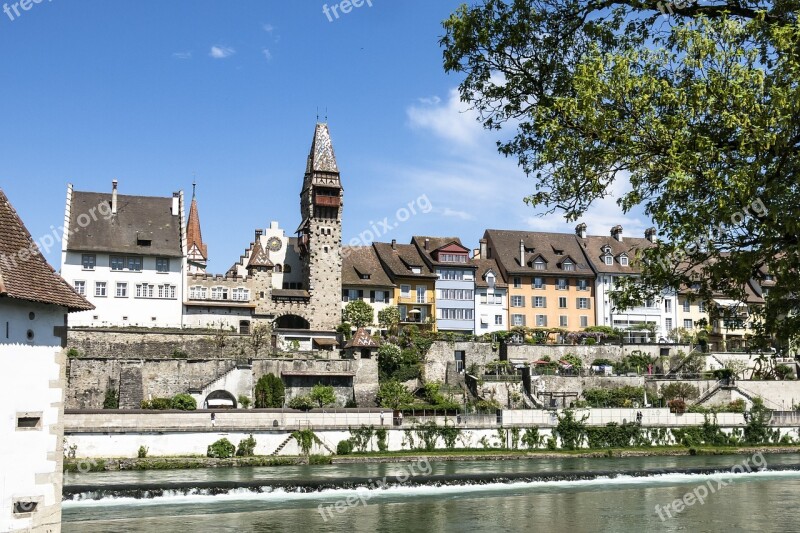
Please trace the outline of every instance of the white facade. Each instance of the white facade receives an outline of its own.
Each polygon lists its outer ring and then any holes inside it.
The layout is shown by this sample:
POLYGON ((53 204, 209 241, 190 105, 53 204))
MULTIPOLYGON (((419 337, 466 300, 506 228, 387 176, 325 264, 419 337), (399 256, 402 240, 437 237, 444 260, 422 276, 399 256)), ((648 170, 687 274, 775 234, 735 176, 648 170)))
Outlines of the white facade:
POLYGON ((666 339, 672 330, 682 325, 678 323, 678 299, 676 293, 669 291, 664 291, 659 298, 647 303, 643 306, 622 310, 616 309, 611 294, 614 289, 616 278, 629 277, 624 275, 600 273, 595 280, 596 324, 602 326, 608 326, 624 330, 649 323, 656 325, 656 341, 662 338, 666 339))
POLYGON ((30 303, 19 300, 2 298, 0 302, 0 430, 3 437, 0 441, 0 531, 60 531, 62 472, 63 456, 62 441, 63 437, 64 357, 60 337, 54 336, 54 328, 65 326, 66 309, 58 306, 30 303))
MULTIPOLYGON (((302 262, 294 246, 295 239, 291 239, 286 236, 285 230, 280 228, 278 222, 272 221, 266 230, 257 230, 256 237, 260 242, 261 247, 268 252, 270 260, 274 265, 272 273, 273 289, 309 289, 303 286, 302 262)), ((235 266, 237 276, 246 277, 250 249, 241 258, 235 266)))
POLYGON ((496 287, 497 278, 493 271, 488 271, 484 278, 489 287, 476 287, 475 292, 475 334, 478 335, 508 330, 509 326, 507 322, 508 318, 508 290, 504 287, 496 287))
POLYGON ((64 251, 62 255, 62 277, 95 306, 95 310, 75 313, 70 316, 70 326, 89 326, 94 327, 113 326, 120 327, 131 326, 146 327, 179 328, 183 325, 182 315, 184 283, 185 259, 148 256, 64 251))
POLYGON ((372 288, 366 287, 353 287, 343 286, 342 293, 342 311, 346 307, 349 302, 359 300, 363 301, 371 306, 374 310, 373 317, 373 321, 371 330, 374 331, 378 329, 378 313, 388 307, 395 305, 394 296, 394 289, 390 287, 376 287, 372 288))

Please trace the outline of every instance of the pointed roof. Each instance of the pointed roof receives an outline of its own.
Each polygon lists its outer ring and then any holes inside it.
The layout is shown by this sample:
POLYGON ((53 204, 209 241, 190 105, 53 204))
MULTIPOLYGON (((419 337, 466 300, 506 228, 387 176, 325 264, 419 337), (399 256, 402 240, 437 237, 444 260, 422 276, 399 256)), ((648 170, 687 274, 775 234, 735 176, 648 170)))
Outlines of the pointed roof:
POLYGON ((199 216, 199 212, 196 197, 196 185, 193 183, 193 193, 187 225, 187 249, 190 250, 196 245, 203 258, 207 260, 208 258, 208 254, 207 245, 203 243, 199 216))
POLYGON ((95 309, 93 305, 76 293, 68 283, 55 272, 42 255, 25 226, 1 189, 0 190, 0 298, 11 298, 66 307, 70 312, 95 309))
POLYGON ((252 250, 248 264, 248 268, 255 267, 273 267, 274 265, 271 261, 267 252, 261 245, 260 239, 257 239, 252 250))
POLYGON ((345 349, 356 348, 376 348, 380 347, 380 343, 373 338, 365 328, 358 328, 352 339, 345 345, 345 349))
POLYGON ((306 173, 320 172, 337 173, 339 172, 327 123, 317 123, 308 160, 306 173))

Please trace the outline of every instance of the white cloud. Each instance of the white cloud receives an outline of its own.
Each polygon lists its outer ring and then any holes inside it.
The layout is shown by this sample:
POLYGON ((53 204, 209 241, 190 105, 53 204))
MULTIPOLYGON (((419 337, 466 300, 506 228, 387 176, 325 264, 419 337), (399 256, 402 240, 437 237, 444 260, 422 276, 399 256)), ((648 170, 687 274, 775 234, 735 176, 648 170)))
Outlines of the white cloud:
POLYGON ((269 49, 265 48, 262 51, 262 53, 266 59, 267 61, 271 61, 272 57, 272 54, 269 49))
POLYGON ((476 219, 474 215, 465 211, 457 210, 452 209, 448 207, 439 210, 443 216, 457 218, 463 220, 471 220, 476 219))
POLYGON ((191 59, 192 57, 192 52, 190 51, 182 51, 180 52, 174 52, 172 55, 173 58, 182 60, 191 59))
POLYGON ((437 96, 419 99, 420 105, 413 105, 407 109, 407 115, 412 129, 421 130, 428 130, 438 137, 456 145, 467 146, 475 145, 484 132, 480 123, 476 121, 477 115, 475 111, 470 109, 468 105, 460 101, 458 91, 454 89, 449 92, 446 103, 437 96))
POLYGON ((235 53, 235 49, 230 47, 222 46, 212 46, 210 51, 209 56, 215 59, 223 59, 229 57, 235 53))
POLYGON ((272 33, 274 30, 275 29, 274 26, 268 23, 262 25, 263 30, 268 33, 272 33))

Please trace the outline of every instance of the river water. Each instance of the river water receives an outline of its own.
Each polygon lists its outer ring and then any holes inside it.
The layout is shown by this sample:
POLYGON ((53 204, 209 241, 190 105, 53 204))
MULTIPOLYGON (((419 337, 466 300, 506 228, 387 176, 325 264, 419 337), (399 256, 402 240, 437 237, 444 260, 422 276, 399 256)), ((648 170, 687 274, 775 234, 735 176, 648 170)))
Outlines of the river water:
POLYGON ((800 531, 800 512, 795 503, 800 491, 800 466, 800 455, 661 457, 601 459, 571 458, 468 462, 438 462, 412 461, 405 463, 223 469, 153 472, 115 472, 67 476, 67 499, 63 510, 64 533, 125 532, 219 532, 328 531, 332 532, 501 531, 637 532, 652 531, 773 531, 787 532, 800 531), (715 473, 662 473, 659 469, 700 469, 715 473), (174 487, 165 491, 127 489, 152 486, 174 487), (748 465, 767 466, 763 471, 742 466, 747 459, 748 465), (529 475, 551 477, 545 480, 525 480, 529 475), (385 488, 374 488, 384 479, 389 480, 385 488), (671 504, 681 498, 684 506, 671 504), (284 489, 287 482, 298 486, 284 489), (70 492, 69 486, 81 488, 70 492))

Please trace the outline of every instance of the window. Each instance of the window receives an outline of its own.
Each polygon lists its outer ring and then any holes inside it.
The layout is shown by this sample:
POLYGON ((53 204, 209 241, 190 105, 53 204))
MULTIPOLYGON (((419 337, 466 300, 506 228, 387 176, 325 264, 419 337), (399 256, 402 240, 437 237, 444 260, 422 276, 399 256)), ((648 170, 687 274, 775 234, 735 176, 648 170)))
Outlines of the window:
POLYGON ((17 413, 17 423, 16 425, 17 429, 28 430, 38 430, 42 429, 42 413, 17 413))
POLYGON ((691 304, 690 300, 688 298, 684 300, 683 305, 683 311, 686 312, 690 312, 690 308, 691 304))
POLYGON ((443 309, 439 309, 439 318, 446 320, 474 320, 474 311, 471 309, 450 309, 447 308, 443 309))
POLYGON ((228 300, 228 289, 223 287, 213 287, 211 290, 211 300, 228 300))
POLYGON ((565 309, 568 306, 567 299, 566 297, 559 297, 559 308, 565 309))
POLYGON ((410 269, 413 274, 421 274, 421 268, 419 267, 411 267, 411 269, 410 269))
POLYGON ((515 326, 525 326, 525 316, 521 314, 513 314, 512 317, 512 325, 515 326))
POLYGON ((79 295, 84 296, 86 295, 86 282, 84 281, 76 281, 75 280, 74 285, 75 290, 79 295))
POLYGON ((665 299, 664 304, 665 302, 665 312, 669 313, 672 312, 672 300, 670 299, 665 299))
POLYGON ((577 298, 577 308, 580 309, 590 309, 590 302, 589 298, 577 298))
POLYGON ((231 300, 236 301, 246 302, 250 300, 250 294, 248 289, 243 288, 239 287, 231 290, 231 300))
POLYGON ((96 262, 96 255, 92 254, 82 254, 82 265, 84 270, 95 270, 96 262))
POLYGON ((116 291, 115 296, 118 298, 128 298, 128 284, 123 282, 117 282, 116 285, 116 291))
POLYGON ((588 316, 584 315, 580 316, 580 326, 581 328, 585 328, 588 327, 588 316))
POLYGON ((563 328, 569 327, 568 326, 568 317, 565 315, 561 315, 559 318, 559 326, 563 328))
POLYGON ((411 285, 401 285, 401 297, 405 298, 409 298, 410 296, 411 285))
POLYGON ((699 309, 697 310, 702 313, 706 311, 706 306, 704 301, 700 301, 698 307, 699 309))
POLYGON ((459 270, 438 270, 439 278, 445 280, 464 280, 464 272, 459 270))
POLYGON ((495 315, 495 325, 503 325, 503 315, 495 315))
POLYGON ((693 329, 693 321, 690 319, 684 319, 684 328, 687 329, 693 329))
POLYGON ((613 257, 610 255, 605 255, 604 257, 604 261, 606 265, 613 265, 613 257))
POLYGON ((462 254, 441 254, 439 257, 439 261, 443 262, 460 263, 467 263, 467 256, 462 254))
POLYGON ((155 286, 147 284, 136 284, 136 298, 153 298, 154 294, 155 286))
POLYGON ((584 291, 588 290, 588 283, 586 279, 579 279, 577 282, 577 290, 582 291, 584 291))
POLYGON ((672 318, 666 318, 665 321, 665 325, 666 333, 669 334, 673 329, 673 322, 672 318))
POLYGON ((540 289, 544 288, 544 281, 542 277, 535 277, 533 280, 533 288, 538 289, 540 289))
POLYGON ((625 255, 621 255, 619 258, 620 265, 623 266, 629 266, 629 260, 627 256, 625 255))
POLYGON ((400 313, 401 319, 401 321, 406 321, 407 319, 407 306, 403 305, 399 305, 398 308, 400 313))
POLYGON ((474 291, 467 289, 439 289, 439 298, 449 300, 470 300, 474 299, 474 291))
POLYGON ((203 300, 207 299, 207 288, 198 286, 190 287, 190 300, 203 300))
POLYGON ((106 297, 107 295, 107 283, 105 282, 95 282, 95 297, 106 297))
POLYGON ((557 290, 567 290, 569 286, 568 280, 564 278, 559 278, 557 281, 557 290))
POLYGON ((112 271, 124 271, 126 262, 125 257, 121 256, 110 256, 110 267, 112 271))
POLYGON ((417 303, 426 303, 426 296, 427 288, 424 286, 417 286, 416 289, 416 293, 417 297, 416 299, 417 303))
POLYGON ((285 264, 283 267, 283 273, 285 273, 287 274, 292 272, 292 269, 290 265, 289 264, 285 264))
POLYGON ((511 306, 514 307, 524 307, 524 296, 515 295, 511 297, 511 306))
POLYGON ((167 299, 175 299, 176 295, 176 286, 172 285, 158 285, 158 298, 167 299))
POLYGON ((769 294, 770 288, 762 288, 762 295, 765 299, 769 294))
POLYGON ((160 273, 168 273, 170 270, 170 260, 167 258, 156 258, 156 271, 160 273))
POLYGON ((536 315, 536 326, 539 327, 546 327, 547 325, 547 316, 545 315, 536 315))
POLYGON ((562 269, 565 271, 574 271, 575 269, 575 264, 568 260, 562 263, 562 269))
POLYGON ((534 298, 534 304, 533 306, 537 308, 542 308, 546 307, 546 298, 541 296, 537 296, 535 297, 534 298))
POLYGON ((544 270, 546 269, 546 265, 545 261, 540 258, 538 258, 534 263, 534 270, 544 270))
POLYGON ((128 270, 135 272, 140 272, 142 269, 142 257, 131 256, 127 258, 127 262, 128 270))
POLYGON ((502 305, 502 294, 490 293, 489 292, 486 296, 486 302, 482 301, 481 303, 485 303, 493 305, 502 305))
POLYGON ((514 277, 513 280, 513 284, 515 288, 520 288, 521 286, 521 278, 519 277, 514 277))
POLYGON ((348 289, 344 291, 345 294, 344 301, 352 301, 360 299, 360 291, 355 289, 348 289))
POLYGON ((770 274, 765 274, 764 277, 764 281, 774 281, 774 276, 770 274))

